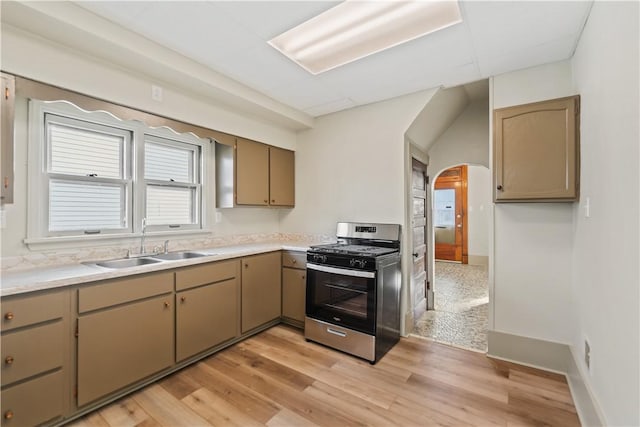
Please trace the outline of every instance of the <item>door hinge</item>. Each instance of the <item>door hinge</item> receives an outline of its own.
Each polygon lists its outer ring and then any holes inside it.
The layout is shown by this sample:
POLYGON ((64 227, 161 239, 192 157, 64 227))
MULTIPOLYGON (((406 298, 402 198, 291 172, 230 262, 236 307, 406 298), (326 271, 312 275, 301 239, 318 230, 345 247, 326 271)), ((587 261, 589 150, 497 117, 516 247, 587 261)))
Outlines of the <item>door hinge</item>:
POLYGON ((78 338, 79 334, 79 330, 78 321, 76 321, 76 324, 74 333, 74 337, 77 338, 78 338))
POLYGON ((8 100, 10 95, 10 91, 9 87, 5 87, 5 100, 8 100))
POLYGON ((425 175, 426 183, 426 184, 430 184, 429 183, 430 180, 428 175, 425 175))

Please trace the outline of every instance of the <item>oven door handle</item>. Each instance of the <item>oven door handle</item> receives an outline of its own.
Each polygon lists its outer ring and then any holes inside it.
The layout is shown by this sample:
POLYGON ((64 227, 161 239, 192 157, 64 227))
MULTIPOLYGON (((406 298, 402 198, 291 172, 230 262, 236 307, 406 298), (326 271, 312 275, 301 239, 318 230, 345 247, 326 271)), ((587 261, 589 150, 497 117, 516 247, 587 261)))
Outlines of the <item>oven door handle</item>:
POLYGON ((375 278, 375 272, 355 270, 346 269, 333 267, 324 265, 320 265, 311 263, 307 263, 307 269, 319 271, 334 274, 356 277, 367 278, 375 278))

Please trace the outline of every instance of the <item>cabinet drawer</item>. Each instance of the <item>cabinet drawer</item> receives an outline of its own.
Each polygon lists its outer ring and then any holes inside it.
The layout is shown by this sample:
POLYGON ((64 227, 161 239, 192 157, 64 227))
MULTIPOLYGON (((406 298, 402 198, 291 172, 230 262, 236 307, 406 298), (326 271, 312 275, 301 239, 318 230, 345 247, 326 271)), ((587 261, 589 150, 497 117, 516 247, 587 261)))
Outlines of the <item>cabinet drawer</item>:
POLYGON ((63 371, 57 371, 30 381, 25 382, 6 389, 1 392, 2 408, 2 425, 6 427, 13 427, 34 426, 56 418, 62 416, 64 411, 63 390, 64 390, 63 371))
POLYGON ((283 267, 286 267, 302 269, 306 269, 306 252, 286 251, 282 251, 282 263, 283 267))
POLYGON ((130 278, 114 280, 96 285, 83 287, 78 290, 78 311, 81 313, 149 297, 166 293, 173 292, 173 272, 164 272, 164 273, 135 276, 130 278))
POLYGON ((57 292, 31 296, 27 296, 2 299, 2 331, 7 331, 19 327, 55 319, 62 318, 67 308, 68 296, 68 292, 57 292))
POLYGON ((60 321, 54 323, 15 332, 6 333, 2 336, 1 363, 2 386, 58 367, 62 366, 64 355, 64 322, 60 321))
POLYGON ((209 264, 193 266, 181 269, 176 272, 176 290, 182 290, 191 288, 197 286, 235 278, 237 273, 238 263, 238 259, 224 262, 217 262, 209 264))

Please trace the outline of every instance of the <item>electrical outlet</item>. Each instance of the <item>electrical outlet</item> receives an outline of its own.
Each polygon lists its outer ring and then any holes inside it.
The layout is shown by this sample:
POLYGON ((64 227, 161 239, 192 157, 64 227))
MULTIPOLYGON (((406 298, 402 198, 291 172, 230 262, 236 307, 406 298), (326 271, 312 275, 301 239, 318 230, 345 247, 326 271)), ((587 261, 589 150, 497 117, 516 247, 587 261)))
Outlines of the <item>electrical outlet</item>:
POLYGON ((590 371, 591 350, 590 344, 585 338, 584 343, 584 358, 585 364, 588 370, 590 371))
POLYGON ((152 100, 154 100, 160 102, 163 100, 163 88, 159 86, 155 85, 151 85, 151 96, 152 100))
POLYGON ((586 197, 584 203, 584 217, 586 218, 590 218, 590 198, 588 197, 586 197))

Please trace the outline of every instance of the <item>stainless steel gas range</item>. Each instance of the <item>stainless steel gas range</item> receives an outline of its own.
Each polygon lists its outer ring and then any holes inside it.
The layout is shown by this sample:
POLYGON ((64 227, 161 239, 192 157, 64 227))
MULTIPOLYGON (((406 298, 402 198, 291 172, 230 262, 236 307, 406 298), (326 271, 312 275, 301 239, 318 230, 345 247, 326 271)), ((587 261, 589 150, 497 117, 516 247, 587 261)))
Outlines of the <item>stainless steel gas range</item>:
POLYGON ((312 246, 307 255, 307 270, 305 338, 354 355, 375 363, 400 339, 400 294, 401 280, 400 257, 400 224, 348 223, 342 222, 337 225, 338 244, 312 246))

